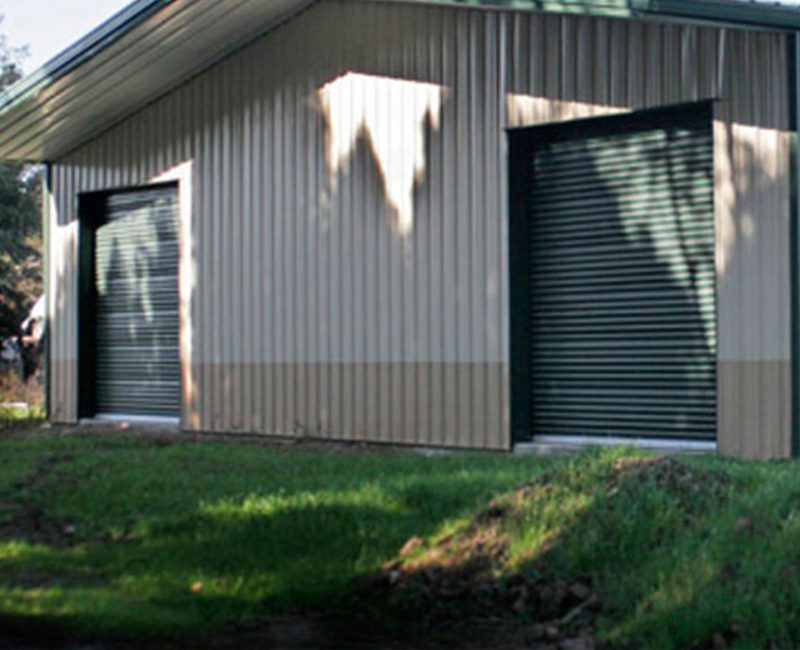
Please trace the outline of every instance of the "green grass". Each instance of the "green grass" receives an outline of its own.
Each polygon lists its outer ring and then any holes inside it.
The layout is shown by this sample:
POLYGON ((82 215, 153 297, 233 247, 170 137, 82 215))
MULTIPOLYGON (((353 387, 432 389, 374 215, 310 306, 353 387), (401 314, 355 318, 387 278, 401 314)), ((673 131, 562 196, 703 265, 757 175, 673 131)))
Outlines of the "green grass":
POLYGON ((9 487, 10 482, 0 479, 0 499, 31 498, 50 520, 75 527, 74 544, 64 547, 8 538, 0 541, 0 613, 43 616, 92 634, 123 636, 190 632, 299 607, 347 608, 350 581, 357 575, 375 570, 414 534, 430 535, 471 513, 493 494, 530 479, 546 465, 542 461, 487 455, 458 455, 428 458, 413 454, 319 453, 211 443, 166 446, 122 435, 100 438, 39 436, 0 439, 0 476, 34 473, 46 457, 58 458, 35 486, 9 487))
MULTIPOLYGON (((800 643, 800 467, 795 463, 746 462, 710 457, 681 459, 685 474, 670 484, 660 483, 653 471, 611 482, 620 459, 653 459, 640 451, 619 449, 589 451, 548 473, 547 480, 520 503, 515 495, 498 499, 498 503, 519 504, 500 522, 500 534, 506 536, 511 547, 498 572, 498 582, 513 574, 531 572, 551 580, 590 581, 602 601, 597 630, 600 642, 606 647, 659 648, 711 647, 714 635, 723 635, 735 648, 797 647, 800 643)), ((474 529, 460 527, 454 537, 474 535, 474 529)), ((427 548, 436 546, 437 538, 429 538, 427 548)))
POLYGON ((613 647, 680 647, 707 642, 717 633, 730 633, 738 647, 798 646, 800 637, 800 467, 792 463, 763 463, 707 458, 685 459, 696 480, 666 486, 647 476, 616 484, 608 482, 619 459, 643 454, 619 449, 588 452, 569 461, 471 454, 428 457, 412 454, 323 453, 215 443, 168 445, 128 436, 82 437, 37 435, 0 438, 0 504, 23 500, 40 509, 51 526, 75 533, 34 543, 12 527, 3 528, 3 511, 0 507, 0 565, 0 614, 43 618, 95 636, 124 637, 186 633, 304 608, 346 610, 354 605, 349 587, 356 576, 374 571, 393 557, 408 538, 417 534, 432 543, 443 534, 460 529, 491 500, 547 473, 549 489, 527 500, 502 523, 511 548, 503 570, 509 573, 543 566, 550 577, 568 580, 587 575, 602 599, 598 630, 601 642, 613 647))

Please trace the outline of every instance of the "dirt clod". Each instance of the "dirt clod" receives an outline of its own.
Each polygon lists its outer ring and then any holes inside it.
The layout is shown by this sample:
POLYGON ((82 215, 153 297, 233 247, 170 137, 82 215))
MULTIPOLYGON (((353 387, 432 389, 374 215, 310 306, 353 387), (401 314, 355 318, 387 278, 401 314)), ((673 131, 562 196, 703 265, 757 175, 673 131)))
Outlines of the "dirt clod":
POLYGON ((419 537, 416 536, 409 539, 400 550, 399 555, 402 558, 406 558, 412 555, 420 549, 424 544, 423 540, 419 537))
POLYGON ((512 606, 512 610, 518 615, 521 615, 528 611, 530 605, 529 601, 529 597, 528 590, 524 587, 520 589, 517 597, 512 606))
POLYGON ((577 638, 566 639, 560 642, 559 646, 561 650, 594 650, 596 646, 594 639, 590 637, 579 637, 577 638))
POLYGON ((569 595, 574 599, 581 602, 588 600, 593 594, 592 589, 586 584, 582 582, 576 582, 571 585, 569 589, 569 595))

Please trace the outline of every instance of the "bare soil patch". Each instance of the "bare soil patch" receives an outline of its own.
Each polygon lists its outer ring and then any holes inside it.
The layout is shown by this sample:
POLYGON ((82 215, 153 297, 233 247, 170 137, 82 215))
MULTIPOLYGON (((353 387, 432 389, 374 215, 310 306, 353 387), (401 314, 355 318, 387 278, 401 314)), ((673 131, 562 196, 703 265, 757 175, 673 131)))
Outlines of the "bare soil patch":
POLYGON ((58 521, 51 517, 46 517, 43 511, 42 504, 46 495, 42 494, 42 484, 51 477, 60 463, 71 460, 73 456, 66 454, 52 454, 43 457, 37 464, 34 472, 21 481, 11 486, 16 499, 0 494, 0 538, 23 540, 32 544, 41 544, 59 547, 69 544, 75 528, 68 522, 58 521))
MULTIPOLYGON (((599 646, 597 630, 598 616, 603 612, 604 595, 588 573, 558 580, 550 569, 551 551, 570 541, 556 534, 536 560, 510 571, 511 548, 510 525, 520 513, 539 500, 548 499, 563 486, 564 478, 555 471, 489 503, 456 532, 430 543, 420 537, 409 538, 392 561, 373 574, 360 577, 352 584, 351 605, 341 611, 302 611, 228 627, 216 633, 193 637, 163 637, 129 642, 73 638, 61 624, 23 617, 0 617, 0 649, 61 647, 88 648, 202 648, 226 650, 234 648, 485 648, 536 648, 540 650, 592 650, 599 646)), ((606 498, 625 497, 654 484, 679 501, 688 519, 694 516, 700 493, 722 502, 729 492, 731 479, 721 472, 699 469, 669 457, 627 457, 617 460, 601 479, 606 498)), ((30 475, 12 488, 18 499, 0 496, 0 536, 54 546, 70 545, 71 523, 45 517, 41 507, 44 482, 51 485, 60 465, 73 459, 69 454, 44 455, 30 475)), ((179 433, 171 429, 143 428, 110 424, 85 427, 60 427, 54 430, 62 436, 104 436, 117 433, 145 438, 161 446, 218 442, 335 452, 355 449, 372 453, 393 453, 397 448, 375 445, 329 443, 302 438, 288 439, 179 433)), ((737 633, 733 630, 709 641, 716 645, 733 642, 737 633)), ((2 435, 39 435, 18 431, 2 435)), ((30 575, 31 585, 42 578, 30 575)))
MULTIPOLYGON (((546 474, 512 494, 493 501, 461 530, 440 539, 431 547, 425 548, 423 539, 411 537, 401 549, 396 560, 386 564, 379 573, 360 578, 353 587, 365 603, 386 602, 405 612, 408 619, 421 620, 430 629, 457 629, 463 621, 490 620, 505 634, 492 636, 495 642, 509 643, 511 647, 528 647, 552 650, 590 650, 597 647, 596 620, 602 609, 602 596, 595 588, 589 575, 581 575, 569 581, 549 578, 550 551, 566 541, 558 537, 548 540, 539 559, 510 574, 505 565, 510 551, 506 523, 531 502, 545 498, 557 487, 557 479, 552 475, 546 474)), ((615 462, 605 479, 608 498, 612 499, 621 493, 633 494, 646 483, 654 484, 678 499, 690 518, 697 505, 700 490, 721 502, 729 491, 730 479, 722 473, 694 468, 669 457, 625 457, 615 462)), ((474 638, 474 632, 461 628, 467 638, 474 638)), ((490 637, 477 637, 481 643, 490 637)))

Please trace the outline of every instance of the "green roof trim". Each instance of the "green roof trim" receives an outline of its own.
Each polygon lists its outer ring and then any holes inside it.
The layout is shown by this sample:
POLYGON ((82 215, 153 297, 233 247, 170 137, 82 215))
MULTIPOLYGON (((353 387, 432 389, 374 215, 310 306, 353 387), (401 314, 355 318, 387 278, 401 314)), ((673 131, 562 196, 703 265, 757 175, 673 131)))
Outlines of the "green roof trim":
POLYGON ((734 0, 629 0, 635 13, 659 14, 685 18, 792 30, 800 29, 800 9, 785 5, 771 4, 763 2, 750 2, 734 0))
POLYGON ((589 15, 608 14, 627 16, 631 16, 631 0, 402 0, 412 4, 431 4, 457 6, 476 8, 488 8, 533 11, 556 13, 584 13, 589 15))
POLYGON ((413 3, 480 8, 490 8, 575 14, 600 15, 623 17, 638 17, 662 15, 679 18, 791 30, 800 29, 800 8, 772 3, 741 0, 402 0, 413 3))

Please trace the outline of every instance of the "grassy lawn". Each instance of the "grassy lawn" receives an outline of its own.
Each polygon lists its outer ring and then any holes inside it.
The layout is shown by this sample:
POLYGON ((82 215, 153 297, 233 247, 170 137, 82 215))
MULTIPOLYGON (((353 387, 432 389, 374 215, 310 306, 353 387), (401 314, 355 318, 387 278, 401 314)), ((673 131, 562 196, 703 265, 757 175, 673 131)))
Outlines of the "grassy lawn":
POLYGON ((428 458, 411 454, 319 453, 227 444, 165 445, 120 434, 107 437, 11 437, 0 440, 0 502, 32 501, 47 524, 43 539, 30 539, 32 531, 11 527, 0 541, 0 611, 6 614, 41 616, 96 635, 131 636, 189 632, 299 607, 347 608, 349 584, 355 575, 377 570, 411 535, 430 535, 468 515, 492 495, 528 480, 546 465, 540 461, 492 456, 464 455, 428 458))
POLYGON ((387 620, 413 613, 422 628, 449 614, 439 606, 450 597, 463 617, 505 610, 523 625, 574 615, 569 607, 539 616, 550 604, 531 594, 580 581, 592 591, 591 638, 611 647, 797 646, 800 635, 800 469, 792 463, 750 463, 705 457, 663 462, 630 450, 596 450, 568 460, 470 454, 424 457, 418 454, 309 451, 223 443, 175 444, 130 435, 70 436, 40 433, 0 437, 0 617, 57 625, 97 641, 193 634, 225 625, 308 611, 364 612, 387 620), (390 561, 393 584, 367 605, 352 584, 361 576, 383 576, 390 561), (526 585, 512 608, 501 595, 526 585), (400 557, 398 551, 413 536, 421 538, 400 557))

